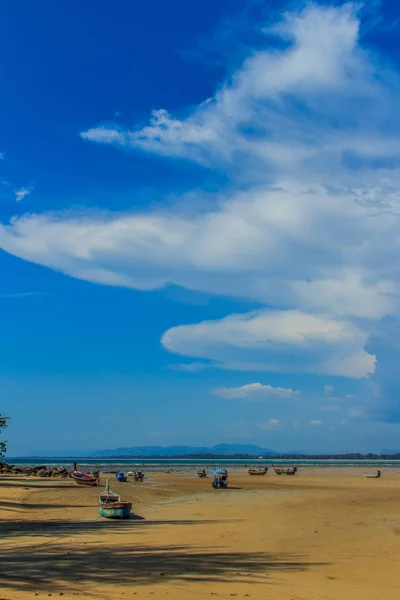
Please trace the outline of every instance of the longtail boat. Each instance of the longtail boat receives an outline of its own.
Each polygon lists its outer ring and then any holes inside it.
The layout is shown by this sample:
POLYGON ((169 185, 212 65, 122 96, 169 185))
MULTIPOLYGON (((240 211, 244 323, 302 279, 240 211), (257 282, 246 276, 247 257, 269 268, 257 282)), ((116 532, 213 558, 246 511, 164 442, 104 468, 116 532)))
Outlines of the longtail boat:
POLYGON ((141 470, 137 470, 139 471, 135 471, 133 474, 134 481, 141 482, 142 482, 145 476, 144 472, 141 470))
POLYGON ((365 473, 364 472, 364 476, 370 479, 378 479, 380 478, 382 474, 380 470, 379 470, 375 473, 377 474, 365 473))
POLYGON ((272 467, 274 471, 277 475, 295 475, 297 471, 297 467, 296 466, 290 467, 277 467, 273 465, 272 466, 272 467))
POLYGON ((100 515, 106 518, 119 519, 128 519, 131 513, 132 503, 128 501, 121 501, 121 497, 110 489, 108 480, 107 479, 106 490, 100 494, 99 501, 100 515))
POLYGON ((70 475, 73 480, 79 485, 90 486, 97 486, 99 482, 99 476, 96 472, 92 474, 83 472, 76 470, 74 470, 70 475))
POLYGON ((229 487, 228 486, 228 473, 226 469, 220 467, 213 469, 212 476, 213 478, 212 483, 212 487, 216 489, 225 488, 229 487))
POLYGON ((266 475, 268 471, 268 467, 263 467, 265 468, 249 468, 248 471, 249 475, 253 475, 258 476, 266 475))

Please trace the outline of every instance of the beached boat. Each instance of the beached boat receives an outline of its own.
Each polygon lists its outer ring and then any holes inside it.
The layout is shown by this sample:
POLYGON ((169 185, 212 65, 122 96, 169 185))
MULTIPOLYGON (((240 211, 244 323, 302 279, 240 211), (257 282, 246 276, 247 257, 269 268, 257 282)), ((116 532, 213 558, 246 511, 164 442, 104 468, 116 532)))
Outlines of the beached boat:
POLYGON ((106 518, 119 519, 125 519, 129 518, 131 511, 132 503, 128 501, 122 501, 119 495, 110 490, 108 481, 107 479, 106 490, 100 494, 99 501, 100 515, 106 518))
POLYGON ((228 486, 228 473, 226 469, 220 467, 216 467, 212 472, 212 487, 216 489, 225 488, 229 487, 228 486))
POLYGON ((297 471, 297 467, 296 466, 290 467, 277 467, 273 465, 272 466, 272 467, 274 471, 277 475, 295 475, 297 471))
POLYGON ((200 469, 197 473, 198 477, 201 478, 205 478, 207 477, 207 473, 206 473, 205 469, 200 469))
POLYGON ((370 479, 376 479, 380 478, 382 474, 380 470, 379 470, 374 474, 368 473, 364 473, 364 476, 370 479))
POLYGON ((248 471, 249 475, 253 475, 258 476, 266 475, 268 471, 268 467, 263 467, 265 468, 257 468, 259 469, 253 468, 249 468, 248 471))
POLYGON ((99 482, 99 476, 97 472, 92 474, 83 472, 77 470, 73 470, 70 475, 73 480, 79 485, 90 486, 97 486, 99 482))
POLYGON ((127 478, 123 472, 119 471, 118 471, 115 476, 117 481, 122 482, 126 482, 127 480, 127 478))
POLYGON ((137 470, 139 471, 135 471, 133 474, 134 481, 138 482, 142 482, 145 476, 144 472, 141 470, 137 470))

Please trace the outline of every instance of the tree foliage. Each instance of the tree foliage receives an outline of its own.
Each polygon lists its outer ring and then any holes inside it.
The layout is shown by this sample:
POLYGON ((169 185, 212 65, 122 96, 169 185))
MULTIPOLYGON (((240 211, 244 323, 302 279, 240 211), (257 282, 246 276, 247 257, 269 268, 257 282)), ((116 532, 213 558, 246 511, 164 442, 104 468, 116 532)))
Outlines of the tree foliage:
MULTIPOLYGON (((7 425, 8 417, 5 417, 0 414, 0 432, 7 427, 7 425)), ((0 441, 0 458, 3 458, 5 454, 6 450, 6 441, 0 441)))

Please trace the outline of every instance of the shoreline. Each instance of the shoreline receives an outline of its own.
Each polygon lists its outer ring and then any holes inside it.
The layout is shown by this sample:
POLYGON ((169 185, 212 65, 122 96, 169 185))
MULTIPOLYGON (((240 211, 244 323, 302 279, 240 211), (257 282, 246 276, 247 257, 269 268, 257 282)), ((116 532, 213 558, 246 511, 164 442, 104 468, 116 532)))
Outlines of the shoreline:
MULTIPOLYGON (((236 462, 232 463, 225 461, 214 461, 178 463, 164 462, 166 463, 139 461, 132 459, 132 461, 116 462, 77 462, 78 470, 89 472, 97 471, 101 474, 114 474, 118 471, 133 471, 140 468, 147 473, 173 474, 186 473, 196 474, 199 469, 205 469, 209 475, 214 467, 223 466, 229 471, 240 473, 246 473, 249 467, 264 466, 268 468, 268 475, 274 475, 272 465, 281 466, 295 465, 303 472, 337 472, 341 471, 352 472, 361 472, 366 469, 382 469, 392 472, 400 469, 400 461, 392 461, 388 462, 382 461, 353 461, 337 463, 329 461, 315 461, 311 462, 295 461, 278 461, 274 462, 264 461, 251 461, 240 463, 236 462)), ((56 463, 45 461, 40 464, 50 470, 55 468, 64 467, 69 471, 73 471, 73 463, 65 461, 56 463)), ((21 461, 8 464, 17 468, 29 468, 36 467, 39 463, 21 461)))

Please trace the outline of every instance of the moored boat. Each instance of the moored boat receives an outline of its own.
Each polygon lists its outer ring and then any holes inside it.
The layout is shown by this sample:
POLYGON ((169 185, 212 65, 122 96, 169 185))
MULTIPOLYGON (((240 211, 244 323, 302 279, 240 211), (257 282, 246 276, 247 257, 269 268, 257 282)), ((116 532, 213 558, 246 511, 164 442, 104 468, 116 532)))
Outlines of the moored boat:
POLYGON ((118 471, 115 476, 117 481, 122 482, 126 482, 127 480, 127 478, 123 472, 119 471, 118 471))
POLYGON ((229 487, 228 486, 228 473, 226 469, 219 467, 218 467, 213 470, 212 475, 213 478, 212 483, 212 487, 216 489, 225 488, 229 487))
POLYGON ((370 479, 376 479, 380 478, 382 474, 380 470, 379 470, 375 473, 377 474, 365 473, 364 472, 364 476, 370 479))
POLYGON ((99 482, 99 473, 93 473, 93 474, 82 472, 77 470, 73 470, 70 475, 73 480, 79 485, 90 486, 97 486, 99 482))
POLYGON ((133 474, 134 481, 141 482, 142 482, 145 476, 144 472, 141 470, 137 470, 139 471, 135 471, 133 474))
POLYGON ((200 469, 197 473, 198 477, 201 478, 205 478, 207 477, 207 473, 205 469, 200 469))
POLYGON ((272 466, 272 467, 274 471, 277 475, 295 475, 297 471, 297 467, 296 466, 290 467, 277 467, 273 465, 272 466))
POLYGON ((99 501, 100 515, 106 518, 119 519, 125 519, 129 518, 131 511, 132 503, 128 501, 122 501, 119 495, 110 490, 108 481, 107 479, 106 489, 99 497, 99 501))
POLYGON ((250 468, 248 469, 248 473, 251 475, 259 476, 266 475, 268 471, 268 467, 263 467, 265 468, 257 468, 259 469, 254 468, 250 468))

